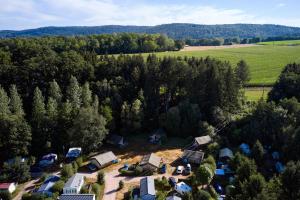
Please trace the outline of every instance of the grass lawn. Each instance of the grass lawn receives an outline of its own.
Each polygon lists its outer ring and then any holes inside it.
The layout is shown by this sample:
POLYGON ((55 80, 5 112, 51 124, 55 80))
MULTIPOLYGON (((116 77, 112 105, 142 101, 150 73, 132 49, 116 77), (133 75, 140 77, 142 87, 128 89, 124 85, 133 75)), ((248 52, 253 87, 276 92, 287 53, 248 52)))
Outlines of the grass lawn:
POLYGON ((263 96, 263 99, 267 100, 267 96, 268 92, 272 89, 267 87, 265 88, 257 88, 253 87, 255 88, 246 88, 245 91, 245 95, 247 100, 250 101, 257 101, 261 99, 263 96))
POLYGON ((286 46, 293 46, 300 45, 300 40, 287 40, 285 41, 278 41, 262 42, 261 42, 257 44, 266 45, 271 45, 286 46))
MULTIPOLYGON (((173 56, 204 57, 208 56, 216 58, 225 61, 229 61, 234 67, 239 60, 243 59, 250 65, 251 78, 250 85, 272 85, 276 81, 284 66, 289 63, 296 62, 300 62, 300 46, 281 46, 261 45, 249 47, 239 48, 230 48, 200 51, 188 51, 166 52, 162 52, 156 53, 159 57, 168 56, 173 56)), ((149 54, 147 53, 141 55, 147 56, 149 54)))

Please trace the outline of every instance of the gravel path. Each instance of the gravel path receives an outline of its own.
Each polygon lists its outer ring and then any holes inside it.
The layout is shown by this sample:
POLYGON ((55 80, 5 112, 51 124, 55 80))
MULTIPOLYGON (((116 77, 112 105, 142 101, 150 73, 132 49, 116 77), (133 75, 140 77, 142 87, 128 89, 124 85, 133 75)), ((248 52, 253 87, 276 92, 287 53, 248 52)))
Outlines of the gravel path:
MULTIPOLYGON (((103 200, 115 200, 118 189, 119 181, 122 180, 126 185, 126 183, 139 182, 142 177, 127 177, 119 176, 119 174, 118 170, 112 170, 114 171, 105 174, 105 186, 103 200)), ((168 178, 174 175, 170 174, 160 174, 158 175, 153 175, 154 178, 156 178, 164 176, 167 178, 168 178)), ((185 176, 180 175, 176 175, 174 176, 177 178, 183 179, 187 177, 185 176)))

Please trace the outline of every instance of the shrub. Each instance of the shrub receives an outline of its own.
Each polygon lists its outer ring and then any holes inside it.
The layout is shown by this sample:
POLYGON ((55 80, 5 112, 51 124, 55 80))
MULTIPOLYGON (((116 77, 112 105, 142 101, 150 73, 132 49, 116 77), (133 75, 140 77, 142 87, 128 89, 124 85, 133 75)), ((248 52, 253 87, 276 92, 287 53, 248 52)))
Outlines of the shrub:
POLYGON ((52 189, 51 189, 53 193, 57 193, 55 192, 60 193, 63 189, 64 185, 64 181, 60 180, 61 181, 57 181, 53 186, 52 189))
POLYGON ((135 170, 133 171, 135 171, 135 175, 141 175, 139 174, 143 173, 143 168, 139 166, 136 166, 135 170))
POLYGON ((69 178, 74 174, 74 170, 71 164, 65 164, 62 169, 61 173, 62 177, 69 178))
POLYGON ((100 192, 100 185, 96 183, 92 184, 92 192, 97 196, 99 196, 100 192))
POLYGON ((78 157, 76 160, 77 165, 79 168, 82 167, 83 159, 82 157, 78 157))
POLYGON ((104 174, 101 170, 100 172, 98 172, 97 178, 97 182, 102 185, 105 183, 104 174))
POLYGON ((121 179, 119 182, 119 188, 120 190, 124 188, 124 183, 121 179))
POLYGON ((5 191, 0 191, 0 199, 3 200, 11 200, 12 198, 11 194, 9 192, 5 191))
POLYGON ((78 165, 76 161, 74 161, 72 162, 73 172, 76 173, 77 173, 78 169, 78 165))

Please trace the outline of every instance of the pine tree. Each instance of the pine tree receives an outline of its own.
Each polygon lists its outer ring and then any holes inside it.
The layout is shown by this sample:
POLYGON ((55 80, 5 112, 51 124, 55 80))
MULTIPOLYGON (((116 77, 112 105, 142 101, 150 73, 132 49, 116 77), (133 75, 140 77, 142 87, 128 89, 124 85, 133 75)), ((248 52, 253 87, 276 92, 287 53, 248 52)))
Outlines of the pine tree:
POLYGON ((99 112, 99 99, 97 95, 94 95, 92 106, 95 112, 99 112))
POLYGON ((67 98, 70 102, 72 104, 73 112, 77 112, 79 109, 81 105, 81 89, 77 80, 73 75, 70 80, 70 83, 67 89, 67 98))
POLYGON ((49 96, 50 97, 51 97, 56 100, 57 103, 60 103, 62 99, 62 95, 61 90, 58 84, 54 79, 51 83, 50 81, 49 96))
POLYGON ((10 114, 9 105, 9 101, 10 101, 8 96, 5 90, 0 86, 0 116, 6 116, 10 114))
POLYGON ((18 93, 16 85, 11 85, 10 90, 10 109, 12 113, 13 114, 19 117, 23 118, 25 114, 23 109, 23 105, 22 100, 18 93))
POLYGON ((92 93, 90 89, 89 84, 87 81, 83 86, 82 89, 82 103, 84 107, 86 107, 90 106, 90 105, 92 101, 92 93))
POLYGON ((44 118, 46 111, 45 107, 44 98, 41 91, 38 87, 36 87, 34 93, 33 101, 32 112, 32 120, 38 123, 42 122, 42 121, 44 118))
POLYGON ((250 72, 249 67, 245 61, 243 60, 242 60, 238 62, 235 72, 238 79, 239 83, 243 85, 249 81, 250 79, 250 72))
POLYGON ((51 97, 50 96, 47 104, 47 114, 50 119, 55 120, 58 114, 58 105, 56 99, 54 99, 51 97))

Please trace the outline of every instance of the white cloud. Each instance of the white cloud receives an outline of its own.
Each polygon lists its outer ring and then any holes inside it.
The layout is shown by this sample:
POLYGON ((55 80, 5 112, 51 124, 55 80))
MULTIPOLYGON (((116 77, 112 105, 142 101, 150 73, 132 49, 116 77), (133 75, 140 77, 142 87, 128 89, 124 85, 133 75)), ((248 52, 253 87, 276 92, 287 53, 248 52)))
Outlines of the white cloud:
MULTIPOLYGON (((258 17, 239 9, 228 9, 218 8, 214 6, 196 6, 181 4, 159 4, 152 4, 142 3, 132 0, 69 0, 0 0, 0 29, 21 29, 45 26, 69 26, 74 25, 89 26, 115 24, 124 25, 154 25, 168 23, 186 23, 209 24, 247 23, 274 23, 273 20, 258 17)), ((294 24, 295 25, 300 25, 299 19, 290 21, 282 19, 280 21, 294 24)))
POLYGON ((275 6, 278 8, 285 7, 287 5, 284 3, 279 3, 275 6))

